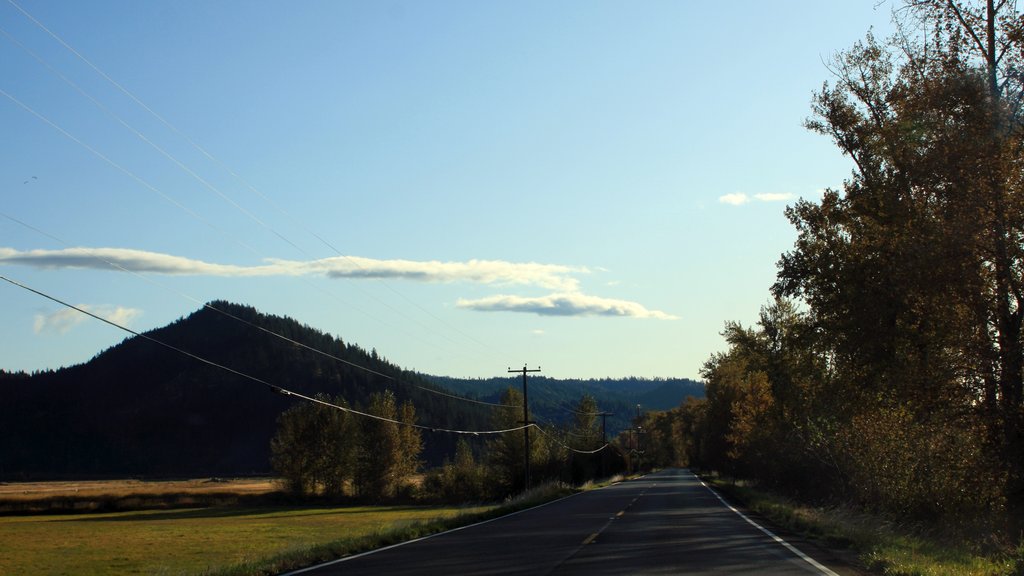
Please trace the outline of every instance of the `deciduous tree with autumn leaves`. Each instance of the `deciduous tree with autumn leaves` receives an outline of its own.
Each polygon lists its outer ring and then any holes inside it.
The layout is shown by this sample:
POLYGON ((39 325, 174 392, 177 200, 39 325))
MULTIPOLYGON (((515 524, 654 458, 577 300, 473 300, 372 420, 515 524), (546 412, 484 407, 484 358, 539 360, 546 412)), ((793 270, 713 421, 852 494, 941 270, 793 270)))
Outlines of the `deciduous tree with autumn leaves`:
POLYGON ((772 302, 754 328, 726 325, 729 350, 706 363, 707 403, 695 408, 694 456, 705 465, 816 496, 850 498, 868 507, 928 518, 972 518, 1018 528, 1024 505, 1024 339, 1024 121, 1024 18, 1013 1, 906 0, 894 13, 897 33, 890 39, 867 38, 831 61, 834 78, 815 95, 808 128, 831 138, 855 165, 841 189, 828 190, 820 200, 801 200, 786 210, 799 235, 792 250, 782 255, 772 302))

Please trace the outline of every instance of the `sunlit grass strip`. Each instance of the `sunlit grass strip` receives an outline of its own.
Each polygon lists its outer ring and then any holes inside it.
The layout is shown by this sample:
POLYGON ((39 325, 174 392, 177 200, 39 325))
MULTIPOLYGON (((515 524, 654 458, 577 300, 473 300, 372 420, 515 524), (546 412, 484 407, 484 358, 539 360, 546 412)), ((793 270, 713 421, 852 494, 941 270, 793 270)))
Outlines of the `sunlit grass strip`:
POLYGON ((982 554, 966 542, 960 543, 930 537, 876 516, 843 508, 818 508, 799 504, 780 496, 744 485, 713 478, 707 480, 719 491, 782 528, 825 543, 833 547, 848 548, 856 552, 866 568, 873 572, 887 576, 1007 576, 1019 574, 1018 570, 1024 569, 1024 548, 1002 554, 982 554))
POLYGON ((573 489, 551 484, 499 505, 459 507, 414 506, 350 507, 279 506, 198 508, 89 514, 17 516, 0 517, 0 574, 60 574, 87 575, 128 574, 249 576, 278 573, 442 531, 526 508, 573 493, 573 489))
POLYGON ((364 546, 386 541, 400 531, 420 530, 434 522, 450 520, 463 515, 471 518, 493 507, 391 507, 310 507, 208 508, 95 514, 0 517, 0 537, 4 550, 0 557, 0 574, 72 574, 76 575, 137 573, 174 575, 181 574, 215 573, 236 565, 258 565, 263 559, 284 556, 338 542, 352 542, 348 546, 364 546))

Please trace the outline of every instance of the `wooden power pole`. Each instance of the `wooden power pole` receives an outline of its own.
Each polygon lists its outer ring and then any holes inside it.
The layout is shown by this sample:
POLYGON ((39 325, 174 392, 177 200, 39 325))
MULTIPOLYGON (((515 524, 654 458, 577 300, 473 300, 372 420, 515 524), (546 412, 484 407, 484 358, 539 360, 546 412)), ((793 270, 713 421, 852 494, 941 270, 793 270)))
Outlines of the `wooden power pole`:
POLYGON ((522 369, 508 369, 508 373, 522 373, 523 398, 524 449, 525 481, 524 490, 530 489, 530 462, 531 458, 530 449, 530 426, 528 406, 527 383, 527 373, 532 372, 541 372, 540 366, 536 369, 528 369, 525 364, 522 369))

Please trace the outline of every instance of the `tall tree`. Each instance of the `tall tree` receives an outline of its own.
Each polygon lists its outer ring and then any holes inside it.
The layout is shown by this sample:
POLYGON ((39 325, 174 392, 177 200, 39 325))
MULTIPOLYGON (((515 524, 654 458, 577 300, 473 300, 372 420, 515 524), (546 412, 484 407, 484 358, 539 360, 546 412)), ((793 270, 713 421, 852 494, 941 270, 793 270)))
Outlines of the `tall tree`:
POLYGON ((415 414, 410 405, 403 406, 400 413, 394 394, 390 390, 371 395, 368 412, 381 419, 367 419, 364 423, 363 440, 360 450, 357 482, 360 494, 370 500, 379 501, 394 498, 403 484, 417 467, 420 445, 418 432, 410 432, 407 425, 413 422, 415 414))
POLYGON ((423 446, 421 431, 415 427, 416 421, 416 411, 414 405, 409 401, 404 401, 398 411, 398 419, 403 425, 399 428, 400 450, 400 457, 398 465, 398 473, 400 477, 407 478, 417 473, 422 465, 420 458, 423 446))
POLYGON ((574 446, 578 446, 583 450, 591 450, 600 446, 602 438, 598 425, 599 411, 596 399, 588 394, 584 394, 573 410, 573 414, 571 431, 574 439, 574 446))
MULTIPOLYGON (((319 404, 302 403, 294 406, 279 417, 277 432, 271 442, 272 465, 276 473, 284 479, 288 490, 293 493, 303 495, 321 494, 329 496, 341 496, 347 484, 354 477, 356 452, 359 442, 358 427, 352 416, 346 412, 319 404)), ((330 402, 340 406, 348 406, 343 399, 337 398, 330 402)), ((317 396, 321 400, 330 401, 326 396, 317 396)))
MULTIPOLYGON (((525 489, 525 442, 519 430, 498 435, 489 445, 488 453, 491 472, 496 476, 494 481, 503 487, 507 493, 514 493, 525 489)), ((522 393, 513 387, 509 387, 502 394, 500 402, 505 408, 495 410, 491 425, 496 429, 511 430, 521 426, 519 416, 523 401, 522 393)))
POLYGON ((584 394, 573 409, 572 424, 568 432, 567 445, 571 446, 575 451, 569 453, 572 481, 578 484, 596 477, 600 471, 603 453, 587 454, 586 452, 600 448, 602 443, 602 438, 598 423, 599 411, 596 399, 588 394, 584 394))
POLYGON ((1005 494, 1011 501, 1024 502, 1024 409, 1022 405, 1024 273, 1024 131, 1019 114, 1024 88, 1019 71, 1024 63, 1024 20, 1012 1, 911 0, 901 10, 897 35, 886 45, 870 37, 834 60, 835 85, 826 85, 816 97, 810 128, 832 137, 857 167, 841 191, 829 190, 819 204, 801 201, 787 211, 799 234, 794 250, 782 256, 775 294, 803 298, 839 383, 847 405, 856 407, 848 420, 879 431, 883 422, 968 430, 980 423, 1009 474, 1005 494), (880 419, 864 420, 874 408, 880 419), (924 35, 911 32, 923 24, 924 35))

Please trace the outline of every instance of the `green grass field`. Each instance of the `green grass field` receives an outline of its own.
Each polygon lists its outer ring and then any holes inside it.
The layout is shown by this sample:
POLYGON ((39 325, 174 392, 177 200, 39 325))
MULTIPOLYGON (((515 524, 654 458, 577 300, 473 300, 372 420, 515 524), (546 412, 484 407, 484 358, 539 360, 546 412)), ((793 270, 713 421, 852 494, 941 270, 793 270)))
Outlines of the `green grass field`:
POLYGON ((16 516, 0 517, 0 574, 80 575, 125 574, 179 575, 214 573, 232 573, 232 568, 243 564, 250 567, 237 573, 260 573, 251 567, 264 563, 267 558, 287 556, 300 557, 306 551, 330 544, 336 549, 345 549, 350 541, 354 547, 412 525, 487 511, 488 507, 474 508, 392 506, 388 507, 285 507, 179 509, 93 514, 16 516))

